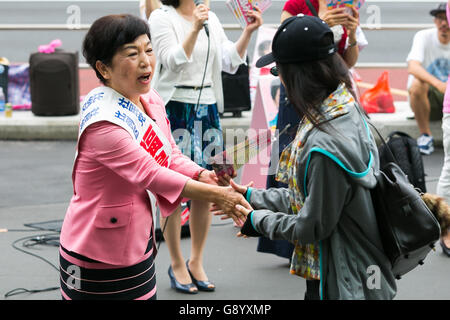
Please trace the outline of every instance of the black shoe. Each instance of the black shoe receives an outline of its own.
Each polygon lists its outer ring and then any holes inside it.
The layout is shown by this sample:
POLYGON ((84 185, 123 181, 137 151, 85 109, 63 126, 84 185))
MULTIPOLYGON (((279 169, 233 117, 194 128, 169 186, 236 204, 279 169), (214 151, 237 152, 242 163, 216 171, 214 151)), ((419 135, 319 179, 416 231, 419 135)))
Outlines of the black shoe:
POLYGON ((211 292, 215 290, 215 285, 211 282, 207 280, 208 281, 200 281, 196 280, 194 276, 192 274, 189 268, 188 262, 190 261, 188 259, 186 262, 186 266, 189 273, 192 279, 194 284, 197 286, 198 290, 203 291, 211 292), (213 287, 208 287, 211 285, 213 285, 213 287))
POLYGON ((172 266, 170 266, 168 270, 169 277, 171 282, 171 288, 175 289, 175 290, 183 293, 192 294, 196 294, 198 293, 198 289, 197 288, 194 283, 184 284, 179 283, 176 279, 172 269, 172 266), (196 288, 197 290, 191 290, 192 288, 196 288))
POLYGON ((441 238, 440 243, 440 244, 442 248, 443 253, 450 257, 450 248, 446 247, 446 246, 443 240, 441 238))

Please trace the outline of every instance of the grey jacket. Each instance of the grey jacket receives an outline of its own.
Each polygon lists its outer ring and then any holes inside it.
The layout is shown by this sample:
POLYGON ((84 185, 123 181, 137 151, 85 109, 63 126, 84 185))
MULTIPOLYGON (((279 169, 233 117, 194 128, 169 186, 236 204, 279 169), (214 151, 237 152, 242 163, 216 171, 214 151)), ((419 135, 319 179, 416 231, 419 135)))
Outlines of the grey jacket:
POLYGON ((307 195, 302 208, 298 215, 292 215, 289 198, 291 194, 290 189, 276 188, 265 190, 252 189, 250 203, 254 209, 251 218, 252 225, 258 232, 272 239, 298 240, 302 244, 321 242, 321 285, 323 299, 392 299, 396 293, 396 285, 390 263, 384 254, 369 190, 376 185, 374 173, 379 167, 377 148, 372 136, 368 137, 368 129, 362 119, 362 115, 352 106, 349 114, 333 119, 330 123, 337 132, 329 129, 330 134, 313 128, 308 136, 301 155, 298 182, 302 189, 307 160, 312 148, 318 148, 325 150, 339 159, 348 170, 357 173, 368 173, 352 176, 326 155, 319 152, 312 152, 307 172, 306 185, 307 195), (371 151, 373 160, 368 170, 371 151))

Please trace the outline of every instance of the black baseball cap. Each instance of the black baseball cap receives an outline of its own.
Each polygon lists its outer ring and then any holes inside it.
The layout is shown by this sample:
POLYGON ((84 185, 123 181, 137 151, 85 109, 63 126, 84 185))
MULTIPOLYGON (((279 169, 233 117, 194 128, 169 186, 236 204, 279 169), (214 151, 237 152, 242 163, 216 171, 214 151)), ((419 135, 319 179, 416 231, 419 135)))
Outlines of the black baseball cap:
POLYGON ((434 17, 438 14, 443 12, 446 13, 446 3, 440 3, 437 8, 430 11, 430 15, 434 16, 434 17))
POLYGON ((319 60, 323 59, 337 52, 332 31, 327 24, 318 17, 301 14, 286 19, 280 26, 274 36, 272 43, 272 52, 259 58, 255 65, 259 68, 275 62, 286 63, 305 62, 319 60))

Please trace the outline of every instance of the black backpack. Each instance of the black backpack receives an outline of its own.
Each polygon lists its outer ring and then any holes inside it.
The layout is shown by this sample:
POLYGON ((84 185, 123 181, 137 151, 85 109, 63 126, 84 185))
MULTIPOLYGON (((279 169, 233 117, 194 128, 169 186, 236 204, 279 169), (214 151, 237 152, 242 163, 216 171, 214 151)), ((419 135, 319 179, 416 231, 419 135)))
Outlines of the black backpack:
POLYGON ((380 138, 382 143, 380 155, 380 170, 376 176, 377 184, 375 188, 371 190, 371 194, 384 251, 391 263, 394 276, 399 279, 418 265, 422 265, 427 255, 434 247, 435 242, 439 240, 441 231, 439 222, 421 198, 421 191, 410 182, 411 178, 405 174, 397 159, 403 159, 403 165, 409 167, 412 174, 416 170, 420 171, 423 178, 423 165, 420 153, 414 140, 406 134, 397 132, 391 133, 388 145, 373 124, 371 124, 380 138), (402 140, 391 139, 394 134, 400 135, 402 140), (393 149, 392 144, 398 149, 393 149), (411 158, 414 162, 411 166, 411 158))
POLYGON ((402 170, 408 178, 409 182, 416 188, 425 193, 426 189, 424 167, 421 153, 417 144, 416 140, 411 137, 406 133, 398 131, 394 131, 388 135, 386 144, 388 145, 392 155, 389 152, 389 151, 384 143, 379 147, 380 169, 392 161, 391 157, 393 155, 395 162, 402 170))
MULTIPOLYGON (((385 163, 380 165, 380 169, 375 176, 377 181, 376 186, 370 190, 372 202, 374 207, 378 228, 384 251, 391 264, 391 270, 396 279, 400 279, 404 275, 418 266, 423 264, 426 257, 440 237, 440 226, 438 221, 422 199, 420 191, 411 184, 403 171, 397 163, 392 151, 374 125, 369 122, 379 136, 383 144, 385 163)), ((336 157, 330 156, 328 152, 320 152, 334 161, 347 172, 351 172, 336 157)), ((360 113, 366 126, 368 135, 372 136, 364 116, 360 113)), ((397 150, 397 154, 401 154, 402 148, 397 150)), ((317 149, 311 151, 322 151, 317 149)), ((305 180, 307 171, 305 170, 305 180)))

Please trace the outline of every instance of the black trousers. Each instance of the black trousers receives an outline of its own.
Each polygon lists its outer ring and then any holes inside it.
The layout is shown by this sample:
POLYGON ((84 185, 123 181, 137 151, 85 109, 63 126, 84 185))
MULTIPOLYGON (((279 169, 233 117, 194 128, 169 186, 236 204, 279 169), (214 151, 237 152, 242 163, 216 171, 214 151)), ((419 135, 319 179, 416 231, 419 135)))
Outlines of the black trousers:
POLYGON ((320 280, 306 280, 306 284, 307 290, 306 288, 305 296, 304 300, 320 300, 320 280))

